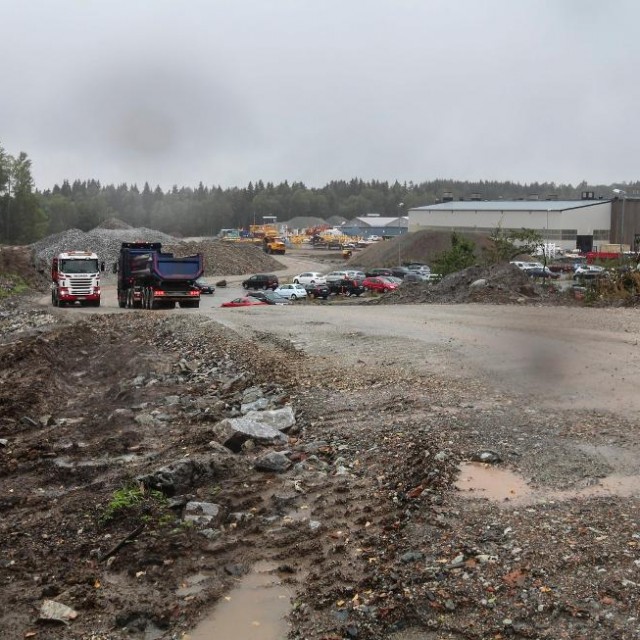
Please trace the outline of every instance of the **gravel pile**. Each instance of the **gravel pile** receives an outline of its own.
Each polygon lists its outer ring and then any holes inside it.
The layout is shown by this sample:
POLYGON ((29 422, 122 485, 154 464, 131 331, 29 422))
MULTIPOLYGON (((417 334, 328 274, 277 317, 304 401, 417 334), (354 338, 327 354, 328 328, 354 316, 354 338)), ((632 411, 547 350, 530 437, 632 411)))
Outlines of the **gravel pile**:
POLYGON ((88 232, 77 229, 71 229, 45 238, 31 245, 34 253, 35 268, 47 270, 50 266, 53 256, 63 251, 76 250, 90 251, 96 253, 102 262, 103 259, 108 269, 117 260, 122 242, 145 241, 149 242, 176 243, 176 238, 162 232, 146 228, 113 229, 95 228, 88 232))
MULTIPOLYGON (((206 240, 198 242, 181 240, 162 232, 146 228, 105 228, 101 226, 86 232, 74 228, 45 238, 31 245, 35 269, 46 274, 50 268, 52 257, 63 251, 74 250, 90 251, 96 253, 101 261, 104 261, 108 272, 117 261, 122 242, 146 241, 162 243, 164 251, 171 252, 178 256, 185 256, 202 253, 204 257, 205 275, 241 275, 246 273, 278 270, 284 266, 272 257, 266 254, 258 246, 231 243, 214 240, 206 240)), ((109 226, 118 227, 116 223, 109 223, 109 226)))

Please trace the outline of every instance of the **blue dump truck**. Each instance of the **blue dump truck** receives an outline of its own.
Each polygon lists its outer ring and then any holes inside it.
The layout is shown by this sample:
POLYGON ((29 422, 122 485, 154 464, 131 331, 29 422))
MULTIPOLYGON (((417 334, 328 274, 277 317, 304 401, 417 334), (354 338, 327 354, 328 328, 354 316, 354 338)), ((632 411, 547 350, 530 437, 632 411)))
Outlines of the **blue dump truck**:
POLYGON ((204 272, 203 256, 199 254, 179 258, 170 253, 163 253, 161 243, 136 242, 123 242, 121 248, 117 265, 117 291, 118 303, 121 308, 142 308, 146 309, 175 308, 176 302, 183 308, 198 308, 200 303, 200 288, 194 283, 204 272))

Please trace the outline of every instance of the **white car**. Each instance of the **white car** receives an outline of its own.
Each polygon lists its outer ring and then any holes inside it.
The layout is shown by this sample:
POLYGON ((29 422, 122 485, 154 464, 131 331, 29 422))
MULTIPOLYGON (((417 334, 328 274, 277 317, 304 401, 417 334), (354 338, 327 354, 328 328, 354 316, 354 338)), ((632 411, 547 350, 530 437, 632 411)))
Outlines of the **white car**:
POLYGON ((325 283, 336 282, 345 279, 349 278, 350 271, 346 270, 337 270, 326 274, 325 279, 325 283))
POLYGON ((587 265, 580 265, 575 268, 574 274, 577 275, 588 273, 600 273, 605 271, 605 268, 597 265, 585 264, 587 265))
POLYGON ((307 292, 303 284, 298 284, 294 283, 292 284, 282 284, 274 290, 274 293, 282 297, 293 301, 298 299, 307 297, 307 292))
POLYGON ((539 262, 525 261, 512 261, 509 263, 516 266, 520 269, 524 271, 531 269, 543 269, 543 264, 539 262))
POLYGON ((300 284, 304 285, 309 284, 326 284, 325 276, 318 272, 305 272, 298 275, 294 276, 293 281, 296 284, 300 284))

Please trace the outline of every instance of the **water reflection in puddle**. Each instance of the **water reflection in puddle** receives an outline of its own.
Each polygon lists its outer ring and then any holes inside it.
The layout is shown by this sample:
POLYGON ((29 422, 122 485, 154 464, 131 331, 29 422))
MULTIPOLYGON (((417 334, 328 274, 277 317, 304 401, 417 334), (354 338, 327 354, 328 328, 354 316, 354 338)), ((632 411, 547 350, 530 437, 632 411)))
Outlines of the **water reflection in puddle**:
POLYGON ((602 497, 607 496, 628 497, 640 495, 640 475, 613 475, 599 479, 597 484, 580 489, 572 490, 543 490, 530 488, 522 477, 508 470, 488 465, 470 462, 461 464, 459 476, 455 486, 468 498, 482 498, 508 506, 522 505, 579 498, 602 497))
POLYGON ((243 640, 280 640, 287 637, 289 627, 286 618, 290 610, 290 601, 294 594, 290 588, 283 584, 276 572, 277 565, 268 561, 255 564, 251 572, 241 578, 237 586, 216 604, 212 612, 184 639, 195 640, 220 640, 224 639, 243 640))

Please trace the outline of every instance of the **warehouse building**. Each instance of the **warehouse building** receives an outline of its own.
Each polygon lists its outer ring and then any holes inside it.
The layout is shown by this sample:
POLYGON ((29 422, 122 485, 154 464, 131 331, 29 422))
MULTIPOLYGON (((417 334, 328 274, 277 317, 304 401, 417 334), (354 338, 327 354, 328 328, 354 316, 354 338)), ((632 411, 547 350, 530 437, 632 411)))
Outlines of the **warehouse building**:
POLYGON ((372 236, 382 238, 390 238, 398 236, 408 231, 409 223, 409 216, 393 217, 384 217, 374 213, 371 213, 364 216, 358 217, 344 223, 340 228, 343 233, 350 236, 367 238, 372 236))
MULTIPOLYGON (((506 230, 532 229, 539 232, 544 241, 563 249, 579 249, 584 252, 597 250, 599 246, 619 241, 620 235, 612 232, 612 223, 618 216, 613 217, 613 208, 617 214, 620 207, 617 200, 595 199, 590 191, 580 200, 533 199, 509 201, 455 200, 409 209, 409 231, 426 229, 489 233, 499 228, 506 230), (614 201, 618 206, 612 207, 614 201)), ((632 235, 632 223, 624 224, 625 236, 632 235)), ((627 243, 633 245, 633 239, 627 243)))

